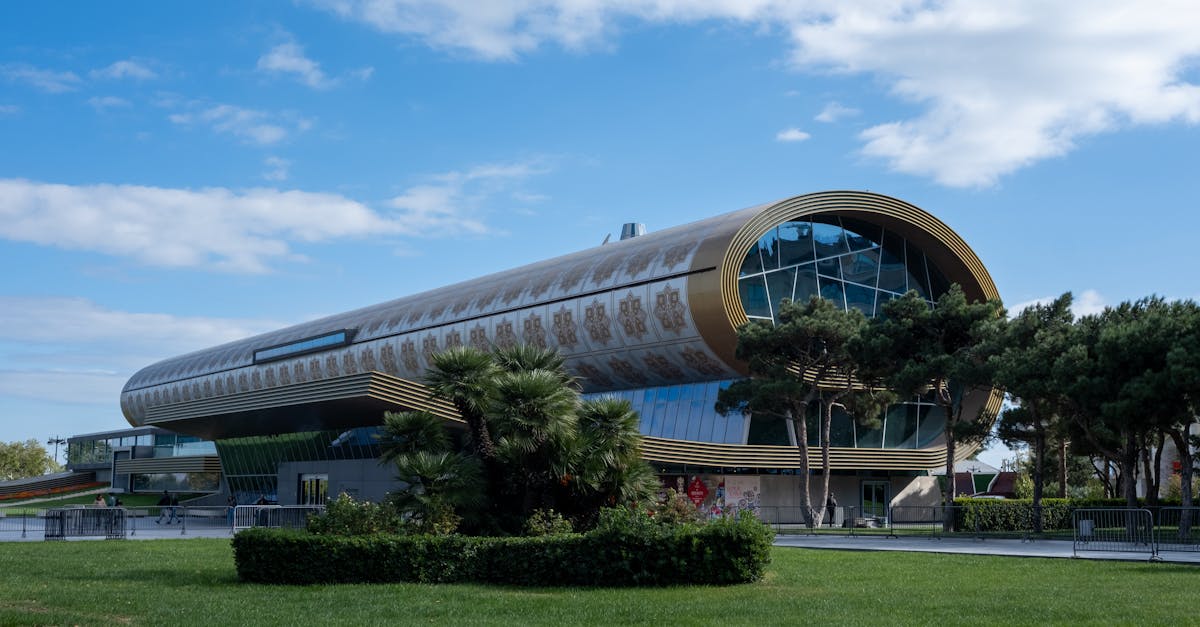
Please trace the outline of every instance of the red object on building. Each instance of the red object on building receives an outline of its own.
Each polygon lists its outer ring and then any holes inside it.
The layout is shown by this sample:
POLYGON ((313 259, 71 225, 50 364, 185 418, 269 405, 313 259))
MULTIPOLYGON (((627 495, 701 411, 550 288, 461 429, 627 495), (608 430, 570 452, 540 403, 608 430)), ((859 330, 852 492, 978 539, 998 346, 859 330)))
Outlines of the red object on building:
POLYGON ((709 491, 699 477, 695 477, 688 487, 687 494, 689 499, 698 507, 702 504, 708 495, 709 491))

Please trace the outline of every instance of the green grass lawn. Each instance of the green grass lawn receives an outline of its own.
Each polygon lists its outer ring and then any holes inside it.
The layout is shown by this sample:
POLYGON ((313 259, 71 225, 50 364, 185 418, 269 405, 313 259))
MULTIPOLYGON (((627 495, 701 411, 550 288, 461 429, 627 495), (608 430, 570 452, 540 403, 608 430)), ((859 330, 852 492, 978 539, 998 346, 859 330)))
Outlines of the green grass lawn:
POLYGON ((682 587, 662 589, 527 589, 463 585, 350 585, 291 587, 241 584, 237 581, 228 540, 195 540, 97 541, 57 543, 0 543, 0 624, 173 624, 274 624, 278 625, 434 623, 445 624, 844 624, 867 625, 922 624, 1184 624, 1197 622, 1195 591, 1200 569, 1184 565, 881 552, 851 552, 777 548, 764 582, 728 587, 682 587))

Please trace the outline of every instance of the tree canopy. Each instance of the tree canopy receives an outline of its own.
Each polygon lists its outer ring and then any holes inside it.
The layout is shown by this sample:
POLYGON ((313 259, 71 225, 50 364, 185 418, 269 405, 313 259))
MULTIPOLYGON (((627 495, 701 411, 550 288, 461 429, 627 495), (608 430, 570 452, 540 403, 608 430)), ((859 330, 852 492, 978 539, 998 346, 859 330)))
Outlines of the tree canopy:
POLYGON ((39 476, 58 469, 58 465, 48 452, 35 438, 24 441, 0 442, 0 480, 4 481, 39 476))

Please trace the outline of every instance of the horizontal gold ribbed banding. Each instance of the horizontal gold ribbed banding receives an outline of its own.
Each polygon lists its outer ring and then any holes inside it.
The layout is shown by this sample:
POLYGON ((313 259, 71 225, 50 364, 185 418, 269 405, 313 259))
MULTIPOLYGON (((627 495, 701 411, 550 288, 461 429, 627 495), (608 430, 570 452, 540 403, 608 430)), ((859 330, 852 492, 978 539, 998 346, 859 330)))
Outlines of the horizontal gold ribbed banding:
MULTIPOLYGON (((799 469, 801 465, 799 447, 787 445, 744 445, 689 441, 645 436, 642 440, 642 457, 653 463, 679 464, 712 468, 799 469)), ((830 469, 837 470, 877 469, 882 470, 926 470, 945 466, 946 447, 942 445, 918 449, 894 449, 830 447, 830 469)), ((999 409, 1004 395, 994 389, 987 397, 985 416, 993 416, 999 409)), ((978 449, 978 443, 961 443, 956 449, 955 460, 964 460, 978 449)), ((820 468, 820 447, 810 447, 810 468, 820 468)))
POLYGON ((204 456, 186 456, 119 460, 115 462, 114 471, 119 474, 187 473, 192 472, 218 473, 222 471, 219 457, 215 455, 208 455, 204 456))
POLYGON ((368 398, 396 405, 398 409, 424 410, 451 421, 461 422, 458 412, 451 403, 430 396, 428 389, 421 384, 380 372, 369 372, 240 393, 235 395, 196 400, 175 404, 152 407, 147 410, 146 425, 191 419, 282 408, 331 401, 361 398, 368 398))

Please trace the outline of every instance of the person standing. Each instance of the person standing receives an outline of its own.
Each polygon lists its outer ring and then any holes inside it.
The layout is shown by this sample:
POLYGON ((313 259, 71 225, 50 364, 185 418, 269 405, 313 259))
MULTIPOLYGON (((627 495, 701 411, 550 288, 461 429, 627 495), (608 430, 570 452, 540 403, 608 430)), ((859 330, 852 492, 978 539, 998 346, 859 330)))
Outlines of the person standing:
POLYGON ((164 518, 169 516, 173 518, 173 514, 170 507, 171 503, 171 497, 165 489, 157 503, 159 509, 159 515, 155 522, 157 524, 161 524, 164 518))
POLYGON ((831 491, 827 498, 826 508, 827 510, 829 521, 828 523, 831 527, 835 525, 836 519, 836 513, 838 505, 837 501, 832 492, 831 491))

